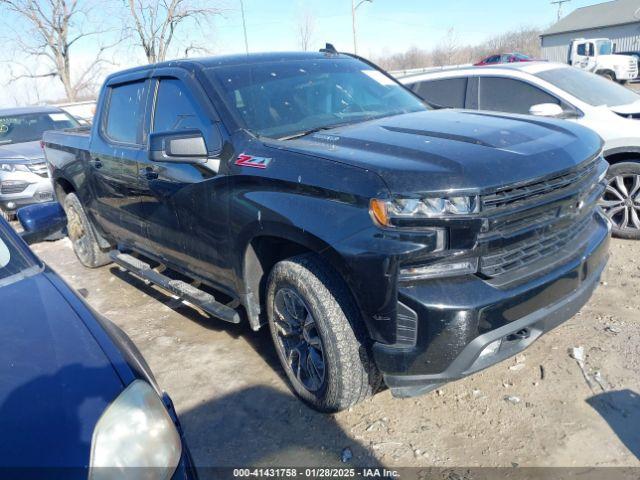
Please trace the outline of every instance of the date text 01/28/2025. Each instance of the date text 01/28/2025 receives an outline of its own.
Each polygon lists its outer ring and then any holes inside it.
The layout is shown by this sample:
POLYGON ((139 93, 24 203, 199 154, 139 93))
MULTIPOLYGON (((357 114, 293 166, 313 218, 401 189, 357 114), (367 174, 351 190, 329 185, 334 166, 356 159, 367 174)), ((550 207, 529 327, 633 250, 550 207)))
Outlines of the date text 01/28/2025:
POLYGON ((391 470, 384 468, 327 468, 317 467, 315 468, 256 468, 234 469, 232 474, 236 478, 296 478, 298 477, 305 478, 400 478, 398 470, 391 470))

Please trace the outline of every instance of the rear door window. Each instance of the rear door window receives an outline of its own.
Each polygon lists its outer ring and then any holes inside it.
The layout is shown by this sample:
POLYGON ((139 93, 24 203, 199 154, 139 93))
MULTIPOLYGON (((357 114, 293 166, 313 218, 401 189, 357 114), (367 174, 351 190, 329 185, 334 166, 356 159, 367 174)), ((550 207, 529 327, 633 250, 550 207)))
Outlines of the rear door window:
POLYGON ((115 142, 129 144, 142 144, 143 140, 144 118, 148 88, 148 83, 145 81, 139 81, 116 86, 110 88, 108 107, 104 129, 106 134, 109 139, 115 142))
POLYGON ((411 85, 411 89, 427 102, 432 108, 464 108, 465 105, 468 77, 462 77, 458 78, 442 79, 419 82, 411 85))
POLYGON ((479 77, 479 109, 484 110, 523 114, 528 114, 531 107, 538 104, 547 103, 561 104, 560 100, 548 93, 534 86, 522 81, 508 78, 490 77, 479 77))

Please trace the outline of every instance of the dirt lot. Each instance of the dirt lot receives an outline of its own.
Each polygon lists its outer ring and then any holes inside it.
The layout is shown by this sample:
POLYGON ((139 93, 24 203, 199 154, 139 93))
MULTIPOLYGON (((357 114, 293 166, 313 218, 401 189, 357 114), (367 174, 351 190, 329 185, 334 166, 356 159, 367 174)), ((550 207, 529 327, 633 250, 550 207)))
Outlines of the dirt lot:
POLYGON ((89 303, 124 329, 138 345, 164 388, 171 394, 180 415, 197 466, 287 465, 291 466, 338 465, 345 447, 353 453, 350 465, 422 466, 640 466, 640 378, 640 244, 627 241, 613 241, 611 261, 600 288, 580 314, 533 345, 520 356, 426 396, 407 400, 394 400, 388 391, 335 417, 315 413, 296 400, 287 388, 266 330, 256 334, 245 328, 209 319, 112 266, 86 271, 76 259, 67 240, 37 245, 35 251, 77 289, 86 289, 89 303), (584 347, 584 375, 577 361, 569 356, 569 348, 584 347))

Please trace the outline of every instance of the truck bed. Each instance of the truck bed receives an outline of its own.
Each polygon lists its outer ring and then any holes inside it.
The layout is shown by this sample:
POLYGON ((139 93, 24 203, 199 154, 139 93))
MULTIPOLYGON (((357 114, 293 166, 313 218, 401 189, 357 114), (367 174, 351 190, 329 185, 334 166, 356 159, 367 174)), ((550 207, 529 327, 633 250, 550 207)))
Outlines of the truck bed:
POLYGON ((91 127, 78 127, 80 128, 53 131, 55 130, 46 131, 43 136, 43 140, 46 148, 66 147, 66 150, 89 150, 91 127))

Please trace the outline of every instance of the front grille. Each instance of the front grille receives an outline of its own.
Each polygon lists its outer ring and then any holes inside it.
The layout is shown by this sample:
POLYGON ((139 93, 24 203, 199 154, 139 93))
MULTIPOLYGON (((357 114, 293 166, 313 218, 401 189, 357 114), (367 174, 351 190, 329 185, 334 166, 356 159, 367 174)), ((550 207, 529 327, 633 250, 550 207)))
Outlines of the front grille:
POLYGON ((552 193, 572 186, 593 174, 597 167, 597 161, 589 163, 586 167, 567 173, 552 177, 546 180, 535 182, 513 187, 505 187, 491 194, 482 197, 482 207, 483 211, 489 211, 513 205, 521 202, 525 202, 543 195, 548 195, 552 193))
POLYGON ((30 184, 26 182, 14 183, 5 183, 0 184, 0 194, 15 194, 23 192, 28 186, 30 184))
POLYGON ((32 164, 28 165, 28 167, 31 172, 40 176, 44 178, 48 178, 48 171, 47 166, 45 162, 40 163, 32 164))
POLYGON ((527 266, 545 258, 552 256, 566 247, 574 240, 580 237, 592 220, 592 215, 587 215, 577 223, 558 230, 551 226, 522 241, 513 244, 493 254, 481 256, 479 269, 480 273, 488 277, 495 277, 527 266))
POLYGON ((478 236, 479 260, 479 273, 487 278, 497 278, 509 273, 520 271, 504 277, 508 282, 527 275, 538 268, 525 268, 539 261, 541 266, 547 259, 559 257, 563 254, 571 255, 571 248, 577 248, 576 243, 593 218, 593 212, 601 191, 594 188, 601 170, 601 160, 595 159, 572 171, 543 180, 503 188, 481 198, 483 211, 488 212, 482 233, 478 236))

